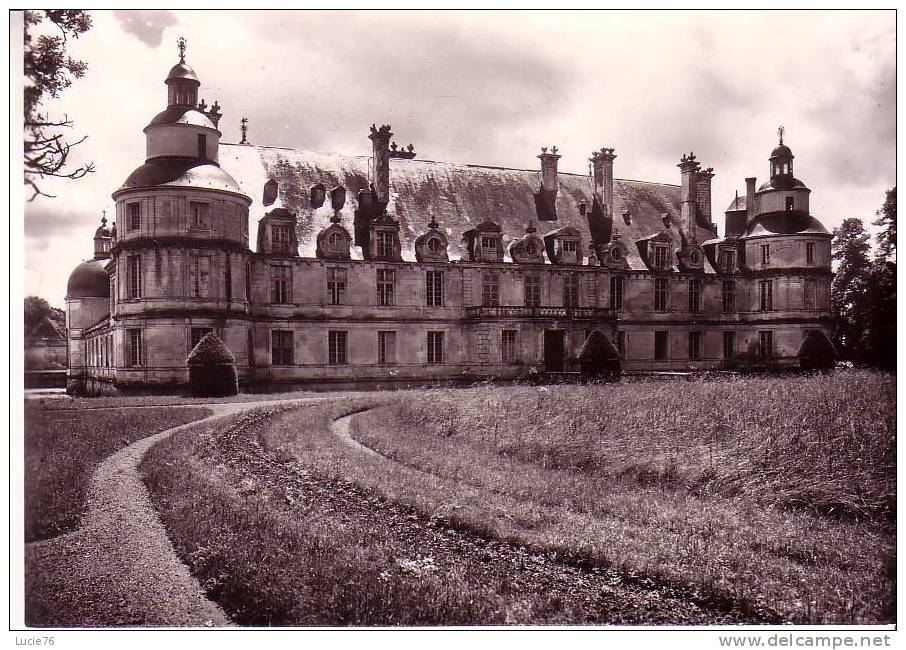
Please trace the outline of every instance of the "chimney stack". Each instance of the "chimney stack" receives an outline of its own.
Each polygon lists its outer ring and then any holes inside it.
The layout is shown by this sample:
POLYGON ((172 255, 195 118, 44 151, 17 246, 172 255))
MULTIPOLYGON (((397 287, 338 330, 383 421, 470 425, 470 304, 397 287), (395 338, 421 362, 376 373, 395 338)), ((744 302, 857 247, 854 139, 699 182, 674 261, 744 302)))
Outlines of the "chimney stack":
POLYGON ((714 175, 713 168, 709 168, 698 171, 695 176, 695 200, 699 214, 702 216, 703 225, 706 224, 713 229, 714 225, 712 219, 711 180, 714 175))
POLYGON ((613 148, 603 148, 599 151, 593 152, 591 160, 593 167, 594 192, 595 198, 603 208, 606 218, 612 218, 613 214, 613 161, 616 157, 613 148))
POLYGON ((689 243, 696 243, 696 229, 695 225, 696 203, 694 192, 694 180, 699 168, 699 164, 695 158, 694 151, 687 155, 683 155, 677 166, 681 169, 681 218, 679 226, 681 231, 685 236, 685 240, 689 243))
POLYGON ((556 193, 558 190, 558 161, 561 156, 557 154, 558 148, 554 146, 549 154, 546 147, 542 147, 542 153, 537 156, 541 162, 542 188, 547 192, 552 192, 556 193))
POLYGON ((383 125, 378 129, 373 123, 369 137, 373 143, 372 181, 376 202, 385 205, 389 202, 389 145, 392 134, 390 125, 383 125))
POLYGON ((746 185, 746 224, 751 223, 755 216, 755 191, 756 177, 750 177, 745 179, 746 185))

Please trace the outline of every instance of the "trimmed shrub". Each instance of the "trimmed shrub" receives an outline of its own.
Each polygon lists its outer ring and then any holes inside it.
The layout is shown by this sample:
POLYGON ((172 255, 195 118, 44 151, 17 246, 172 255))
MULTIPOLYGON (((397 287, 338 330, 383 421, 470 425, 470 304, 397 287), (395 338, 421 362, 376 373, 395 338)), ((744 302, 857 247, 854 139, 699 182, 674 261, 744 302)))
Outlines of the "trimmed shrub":
POLYGON ((190 391, 193 396, 204 397, 215 397, 235 395, 238 393, 238 376, 235 365, 235 360, 231 352, 213 331, 204 336, 190 353, 188 357, 190 391))
POLYGON ((599 330, 593 330, 586 339, 580 352, 579 357, 582 375, 587 378, 615 379, 621 375, 621 359, 618 351, 603 332, 599 330))
POLYGON ((827 370, 833 368, 837 359, 837 353, 832 343, 821 330, 809 330, 806 335, 800 348, 798 354, 800 361, 800 367, 804 370, 827 370))

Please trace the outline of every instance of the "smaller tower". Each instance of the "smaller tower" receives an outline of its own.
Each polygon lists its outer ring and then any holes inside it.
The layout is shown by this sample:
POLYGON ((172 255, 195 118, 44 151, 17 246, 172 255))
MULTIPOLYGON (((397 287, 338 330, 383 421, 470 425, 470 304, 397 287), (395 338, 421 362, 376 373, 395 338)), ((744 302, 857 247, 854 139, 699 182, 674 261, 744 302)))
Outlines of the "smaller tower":
POLYGON ((94 259, 108 259, 111 257, 112 235, 112 231, 107 226, 106 211, 104 211, 101 221, 101 226, 96 230, 94 238, 94 259))
POLYGON ((785 128, 781 125, 778 129, 779 142, 778 146, 774 148, 769 159, 770 165, 769 175, 773 186, 780 189, 787 189, 792 187, 794 179, 793 162, 794 157, 790 148, 783 143, 783 136, 785 132, 785 128))
POLYGON ((168 107, 181 107, 194 108, 198 103, 198 90, 200 82, 192 69, 187 65, 185 60, 186 40, 182 36, 177 41, 180 55, 180 61, 172 67, 165 81, 168 88, 168 107))

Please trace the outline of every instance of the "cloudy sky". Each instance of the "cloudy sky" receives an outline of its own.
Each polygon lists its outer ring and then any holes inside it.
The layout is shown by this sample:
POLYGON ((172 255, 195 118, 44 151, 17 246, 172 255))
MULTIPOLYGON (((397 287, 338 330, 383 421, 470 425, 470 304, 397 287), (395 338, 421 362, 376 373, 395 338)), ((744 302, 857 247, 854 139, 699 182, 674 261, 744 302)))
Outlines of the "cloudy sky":
MULTIPOLYGON (((239 141, 239 118, 248 116, 252 143, 348 154, 369 154, 368 127, 374 122, 392 124, 398 142, 414 143, 420 158, 534 169, 541 145, 558 145, 561 171, 586 173, 590 151, 605 146, 617 148, 616 177, 678 183, 680 154, 691 150, 718 174, 713 181, 714 210, 722 222, 723 210, 751 174, 763 181, 779 123, 786 127, 785 142, 794 150, 796 173, 812 190, 811 209, 830 229, 851 215, 870 221, 895 181, 895 14, 888 12, 626 12, 558 13, 115 11, 92 12, 93 28, 70 46, 72 55, 89 63, 88 74, 47 107, 76 121, 73 135, 88 137, 73 159, 94 161, 97 172, 81 180, 46 183, 44 189, 58 197, 24 204, 24 290, 62 307, 68 273, 81 260, 92 256, 92 235, 103 209, 112 212, 111 194, 144 158, 143 126, 167 103, 163 77, 177 60, 176 39, 182 34, 189 42, 187 59, 202 81, 200 97, 222 104, 224 142, 239 141)), ((11 43, 22 42, 13 20, 11 43)))

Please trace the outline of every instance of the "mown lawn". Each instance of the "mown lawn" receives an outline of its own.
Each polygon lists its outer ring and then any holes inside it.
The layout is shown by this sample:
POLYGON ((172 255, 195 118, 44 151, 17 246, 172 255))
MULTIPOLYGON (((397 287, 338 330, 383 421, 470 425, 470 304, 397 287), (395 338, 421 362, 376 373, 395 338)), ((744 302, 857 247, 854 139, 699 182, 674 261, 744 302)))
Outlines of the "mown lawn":
MULTIPOLYGON (((531 622, 721 622, 873 623, 894 621, 895 381, 890 375, 848 371, 832 375, 687 382, 626 383, 600 386, 498 387, 385 394, 263 415, 229 434, 215 428, 196 436, 180 435, 153 448, 142 468, 178 551, 236 621, 249 623, 408 624, 531 622), (481 540, 519 549, 549 562, 551 585, 519 573, 488 569, 485 582, 472 550, 481 540), (430 527, 468 536, 460 563, 416 556, 420 535, 429 549, 437 545, 430 527), (360 409, 372 409, 354 417, 354 437, 385 456, 364 456, 327 432, 331 419, 360 409), (571 567, 608 572, 606 586, 584 574, 568 578, 588 591, 578 595, 555 587, 571 567), (606 603, 596 598, 615 585, 642 585, 654 591, 636 601, 620 590, 606 603), (396 519, 407 511, 421 523, 400 541, 396 519), (694 602, 672 619, 661 612, 694 602)), ((511 551, 490 552, 493 563, 510 557, 511 551)))
POLYGON ((62 410, 56 399, 49 405, 26 399, 24 410, 25 421, 24 452, 24 485, 25 541, 29 542, 52 537, 76 528, 84 508, 89 479, 97 464, 109 455, 135 441, 158 432, 205 417, 211 412, 205 408, 112 409, 88 409, 68 404, 62 410))

